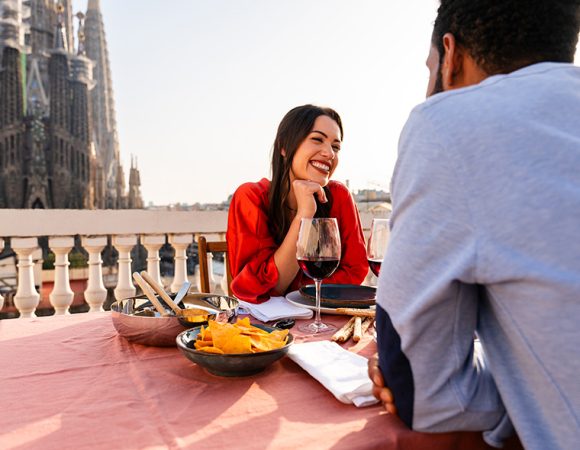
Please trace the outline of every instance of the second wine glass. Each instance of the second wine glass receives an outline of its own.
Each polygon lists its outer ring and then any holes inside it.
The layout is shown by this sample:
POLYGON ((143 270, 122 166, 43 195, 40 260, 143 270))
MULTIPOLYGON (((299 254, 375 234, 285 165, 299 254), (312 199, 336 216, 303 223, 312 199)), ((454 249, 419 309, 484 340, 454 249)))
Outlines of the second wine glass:
POLYGON ((341 253, 340 237, 337 220, 333 218, 315 218, 311 219, 302 219, 297 244, 297 252, 296 256, 300 267, 305 274, 314 280, 316 292, 315 322, 298 327, 301 331, 312 334, 332 332, 336 330, 335 326, 322 323, 320 315, 321 291, 322 280, 332 275, 339 265, 341 253))
POLYGON ((367 256, 369 265, 371 270, 377 278, 379 276, 381 265, 385 255, 390 235, 389 223, 389 219, 372 219, 371 231, 367 247, 367 256))

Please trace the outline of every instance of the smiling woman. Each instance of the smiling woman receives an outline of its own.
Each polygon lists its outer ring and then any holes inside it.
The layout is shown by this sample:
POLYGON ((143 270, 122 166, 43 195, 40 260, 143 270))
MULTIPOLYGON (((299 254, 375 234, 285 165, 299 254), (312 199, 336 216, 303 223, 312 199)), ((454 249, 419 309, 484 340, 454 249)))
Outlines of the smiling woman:
POLYGON ((227 236, 229 256, 233 279, 231 289, 237 297, 247 301, 256 302, 266 300, 272 295, 280 295, 306 284, 309 280, 300 272, 296 256, 296 245, 300 223, 303 218, 324 217, 336 217, 339 227, 342 249, 340 266, 328 280, 332 283, 360 284, 368 272, 363 234, 357 209, 350 193, 344 185, 330 179, 338 163, 338 155, 343 135, 341 118, 334 110, 311 105, 303 105, 288 112, 279 125, 272 152, 272 182, 264 178, 256 183, 246 183, 238 188, 232 199, 229 212, 227 236))

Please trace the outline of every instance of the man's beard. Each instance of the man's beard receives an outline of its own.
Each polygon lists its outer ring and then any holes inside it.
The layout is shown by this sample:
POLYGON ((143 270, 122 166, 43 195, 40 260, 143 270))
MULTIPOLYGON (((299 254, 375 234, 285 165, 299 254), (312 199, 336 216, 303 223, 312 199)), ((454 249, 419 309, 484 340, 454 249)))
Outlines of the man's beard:
POLYGON ((430 96, 434 95, 438 93, 444 92, 444 90, 442 78, 441 63, 440 63, 438 68, 437 71, 437 76, 435 84, 431 93, 430 92, 430 96))

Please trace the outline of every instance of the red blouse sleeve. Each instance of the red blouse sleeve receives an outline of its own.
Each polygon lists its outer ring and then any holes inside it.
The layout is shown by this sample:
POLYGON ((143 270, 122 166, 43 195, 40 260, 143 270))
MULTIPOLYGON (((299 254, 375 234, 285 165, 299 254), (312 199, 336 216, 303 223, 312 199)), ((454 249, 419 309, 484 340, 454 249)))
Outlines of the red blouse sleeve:
POLYGON ((332 198, 331 217, 337 218, 339 226, 341 241, 341 259, 339 267, 332 276, 325 280, 326 283, 343 284, 354 284, 359 285, 364 281, 369 269, 366 253, 365 242, 359 214, 351 194, 345 186, 332 180, 330 186, 332 198))
POLYGON ((259 183, 248 183, 241 185, 233 195, 229 210, 227 232, 228 254, 232 275, 231 289, 235 296, 246 301, 256 303, 267 300, 278 281, 278 270, 275 264, 273 256, 277 248, 267 226, 268 222, 266 209, 267 201, 267 188, 264 184, 268 180, 264 180, 259 183))

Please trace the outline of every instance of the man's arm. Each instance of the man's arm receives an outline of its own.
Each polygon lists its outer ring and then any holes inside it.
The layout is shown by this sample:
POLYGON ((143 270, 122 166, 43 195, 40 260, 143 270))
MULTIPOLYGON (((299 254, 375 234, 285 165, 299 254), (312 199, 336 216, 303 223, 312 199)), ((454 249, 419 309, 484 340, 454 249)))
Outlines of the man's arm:
POLYGON ((399 156, 392 183, 393 207, 391 238, 379 279, 377 317, 377 330, 381 371, 387 386, 391 389, 399 416, 413 429, 425 431, 486 430, 494 428, 504 416, 505 412, 492 378, 486 367, 483 352, 475 349, 474 340, 478 314, 477 257, 479 239, 466 196, 458 160, 444 143, 438 142, 438 135, 420 112, 414 111, 401 137, 399 156))

